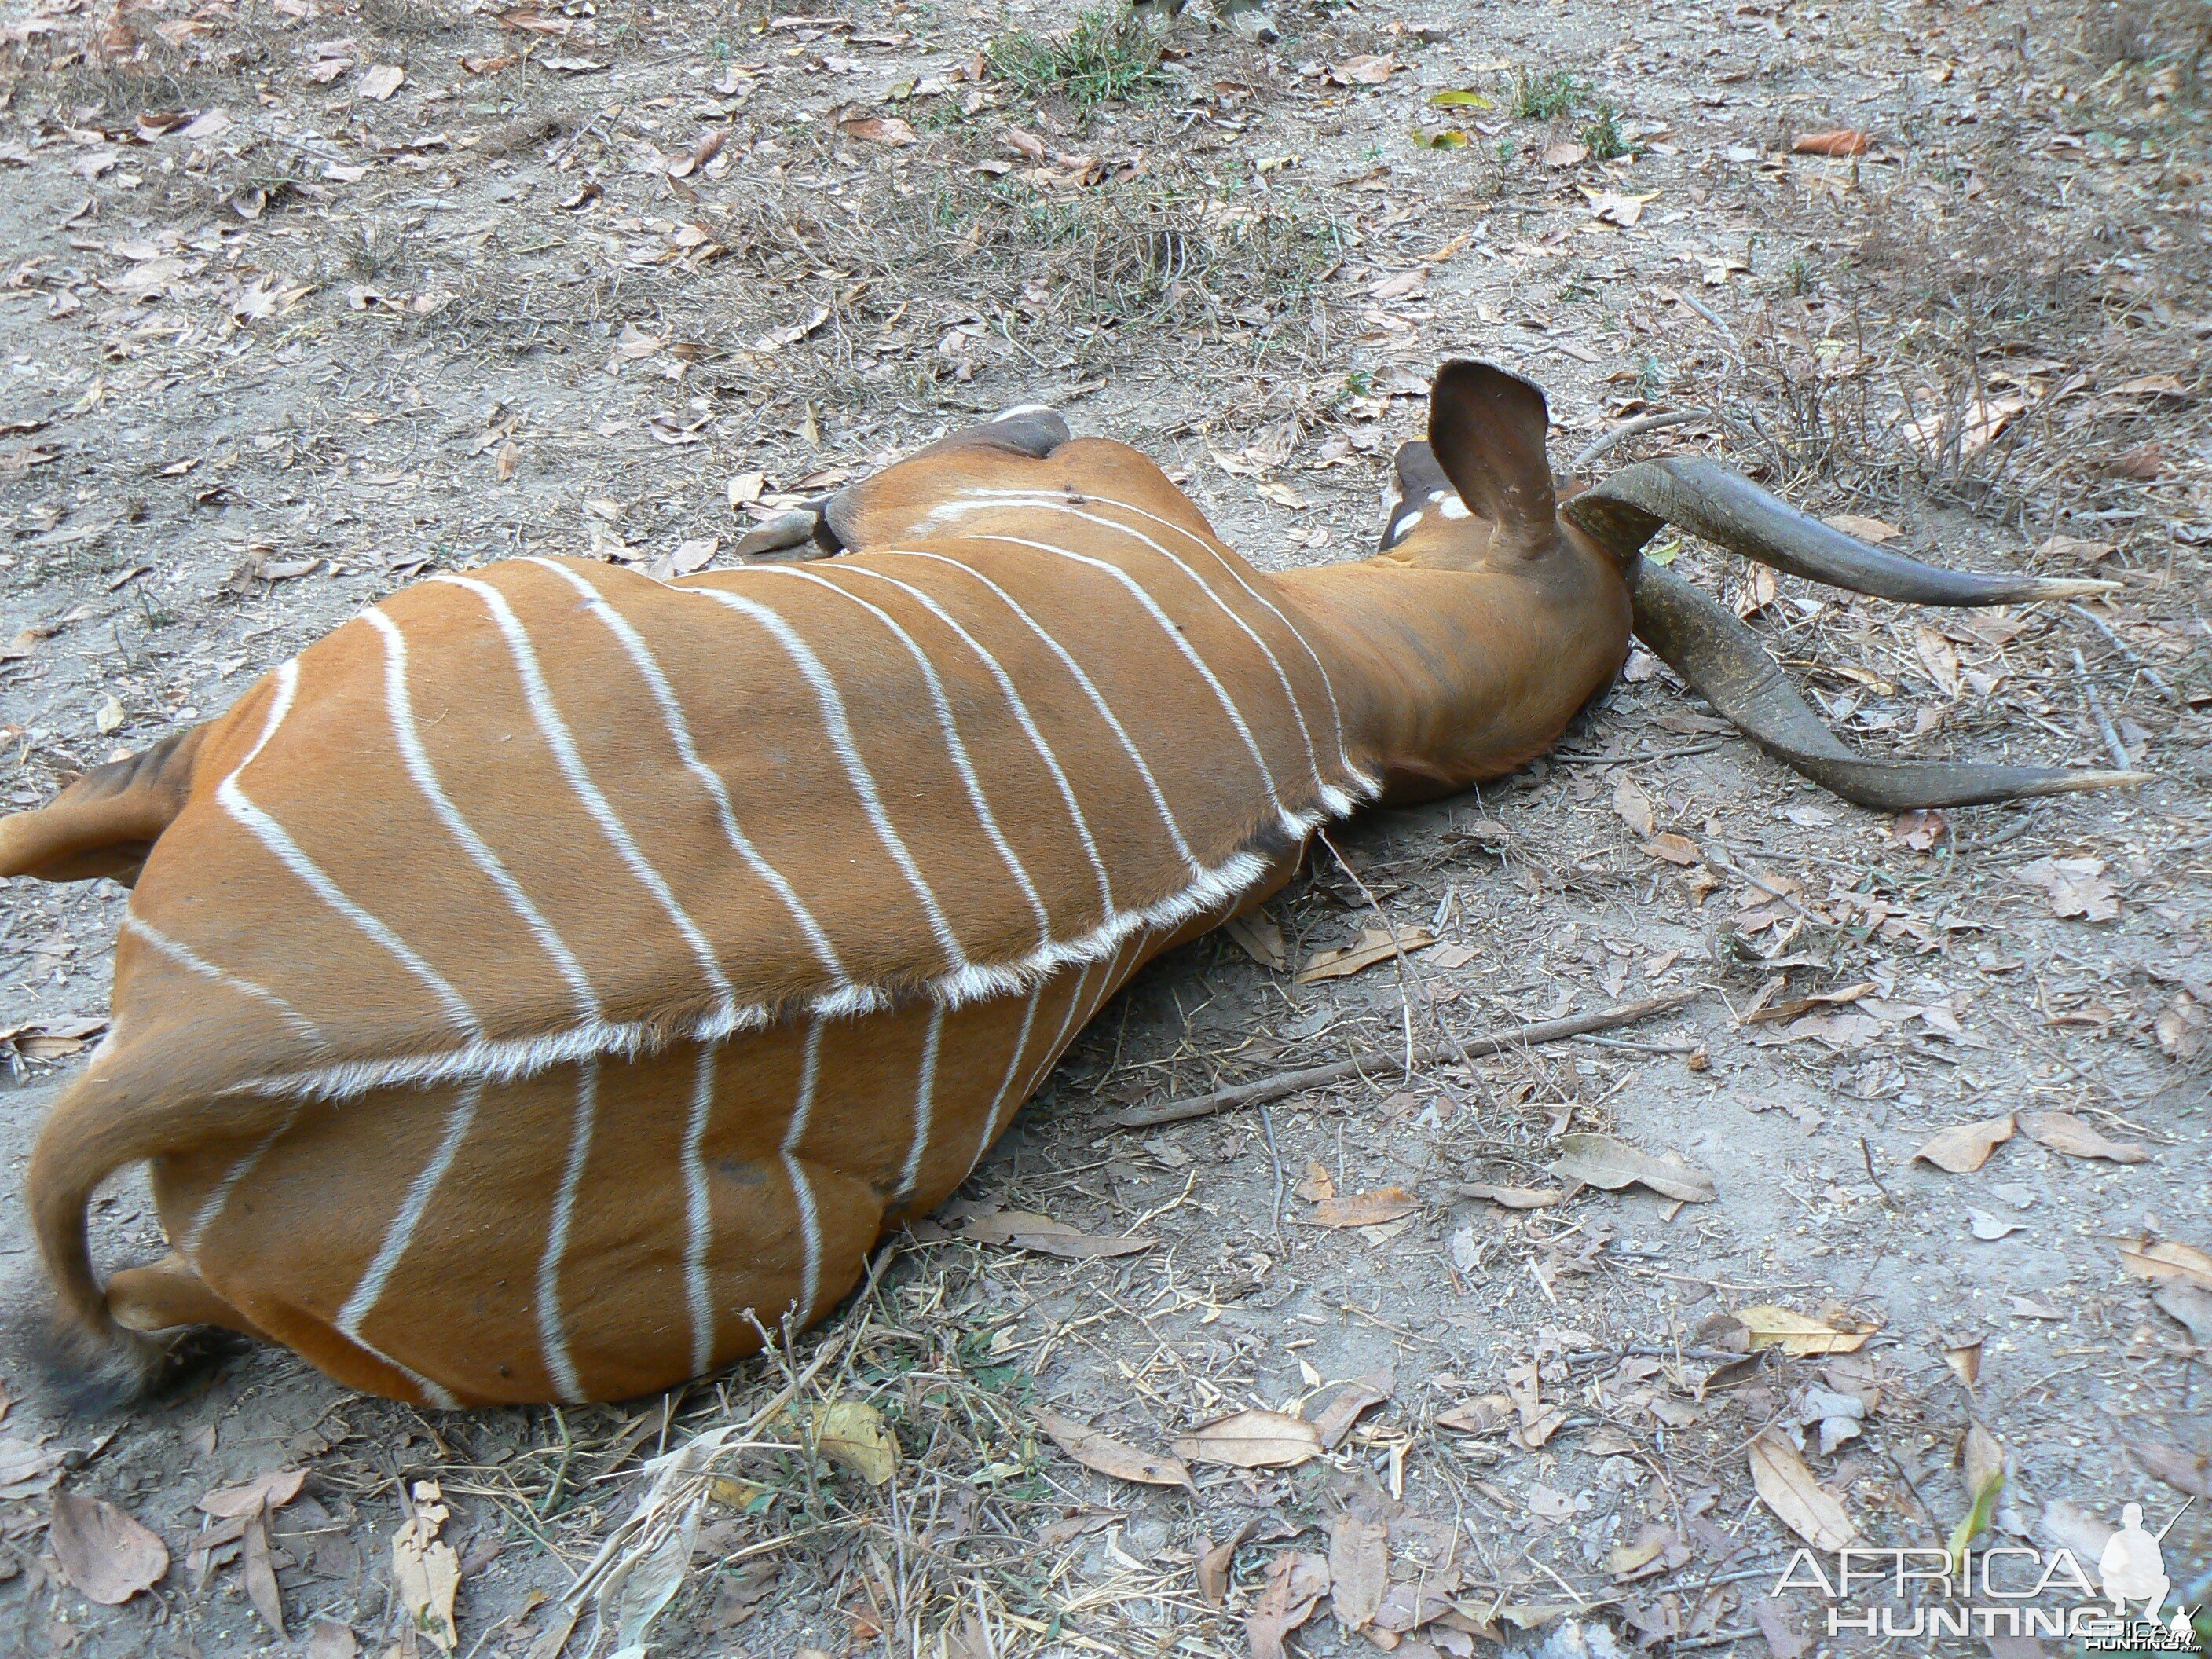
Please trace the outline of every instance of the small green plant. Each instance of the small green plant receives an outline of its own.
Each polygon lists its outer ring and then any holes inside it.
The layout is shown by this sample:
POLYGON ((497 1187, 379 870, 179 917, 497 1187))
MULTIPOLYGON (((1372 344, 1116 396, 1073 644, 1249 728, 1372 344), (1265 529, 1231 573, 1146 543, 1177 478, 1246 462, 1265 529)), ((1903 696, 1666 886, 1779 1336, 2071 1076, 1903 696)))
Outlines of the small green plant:
POLYGON ((1373 392, 1374 374, 1370 370, 1355 370, 1346 374, 1340 388, 1331 404, 1332 412, 1340 412, 1356 400, 1370 397, 1373 392))
POLYGON ((1599 161, 1615 160, 1627 154, 1629 146, 1619 126, 1619 111, 1609 102, 1600 100, 1595 105, 1592 116, 1578 131, 1578 139, 1588 149, 1591 157, 1599 161))
POLYGON ((1589 83, 1565 69, 1536 71, 1523 70, 1517 73, 1511 112, 1516 118, 1549 121, 1564 118, 1590 97, 1592 89, 1589 83))
POLYGON ((1000 38, 986 50, 991 71, 1020 97, 1033 100, 1049 94, 1062 96, 1085 110, 1108 102, 1125 101, 1165 87, 1160 38, 1126 9, 1099 9, 1083 11, 1070 31, 1045 35, 1022 29, 1000 38))

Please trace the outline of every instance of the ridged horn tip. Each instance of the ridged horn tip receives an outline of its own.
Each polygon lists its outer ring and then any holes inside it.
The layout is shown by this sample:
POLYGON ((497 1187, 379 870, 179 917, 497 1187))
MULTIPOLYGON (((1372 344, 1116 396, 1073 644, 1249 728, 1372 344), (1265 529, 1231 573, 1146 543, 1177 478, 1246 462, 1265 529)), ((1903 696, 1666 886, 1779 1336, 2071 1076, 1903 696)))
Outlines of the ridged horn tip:
POLYGON ((2085 578, 2037 578, 2025 598, 2028 600, 2062 599, 2118 591, 2123 584, 2106 580, 2085 578))

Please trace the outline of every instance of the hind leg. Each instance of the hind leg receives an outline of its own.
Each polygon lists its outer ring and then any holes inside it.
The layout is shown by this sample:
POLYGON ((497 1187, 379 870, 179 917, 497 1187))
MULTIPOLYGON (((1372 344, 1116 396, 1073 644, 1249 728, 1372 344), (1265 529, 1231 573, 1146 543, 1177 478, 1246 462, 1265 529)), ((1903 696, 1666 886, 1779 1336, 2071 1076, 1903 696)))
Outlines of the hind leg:
POLYGON ((173 1253, 157 1263, 116 1272, 107 1284, 109 1310, 118 1322, 132 1330, 153 1332, 194 1325, 211 1325, 267 1340, 267 1334, 207 1285, 181 1255, 173 1253))

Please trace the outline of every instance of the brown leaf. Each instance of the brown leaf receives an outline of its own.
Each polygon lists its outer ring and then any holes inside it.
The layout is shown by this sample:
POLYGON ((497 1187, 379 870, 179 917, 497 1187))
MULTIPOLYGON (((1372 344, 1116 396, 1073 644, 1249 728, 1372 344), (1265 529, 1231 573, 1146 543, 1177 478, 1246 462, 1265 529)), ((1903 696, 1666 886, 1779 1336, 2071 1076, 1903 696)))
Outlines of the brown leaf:
POLYGON ((1325 1450, 1334 1450, 1348 1437, 1361 1414, 1371 1407, 1389 1401, 1395 1382, 1389 1373, 1384 1372, 1357 1379, 1346 1384, 1328 1406, 1312 1420, 1325 1450))
POLYGON ((2049 897, 2052 915, 2061 918, 2081 917, 2091 921, 2112 921, 2118 915, 2119 906, 2117 887, 2105 873, 2107 866, 2102 859, 2087 856, 2060 859, 2045 856, 2014 871, 2014 879, 2044 891, 2049 897))
POLYGON ((906 120, 897 118, 871 117, 841 120, 836 124, 839 131, 854 138, 893 147, 903 147, 917 142, 916 131, 906 120))
POLYGON ((1898 527, 1875 518, 1848 514, 1839 514, 1826 518, 1824 521, 1832 527, 1872 544, 1880 545, 1894 539, 1901 533, 1898 527))
POLYGON ((1270 1562, 1265 1585, 1245 1623, 1251 1659, 1291 1659, 1283 1640, 1289 1632, 1305 1624, 1320 1596, 1330 1587, 1328 1561, 1319 1555, 1285 1552, 1270 1562))
POLYGON ((1225 1601, 1232 1572, 1236 1551, 1256 1533, 1260 1524, 1257 1517, 1248 1518, 1233 1536, 1218 1546, 1204 1540, 1194 1570, 1200 1592, 1209 1606, 1219 1608, 1225 1601))
POLYGON ((1334 1184, 1327 1170, 1318 1160, 1310 1159, 1305 1175, 1292 1189, 1296 1195, 1310 1203, 1316 1203, 1334 1198, 1337 1194, 1334 1184))
POLYGON ((228 1518, 248 1515, 260 1509, 276 1510, 289 1503, 300 1492, 304 1478, 304 1469, 280 1470, 259 1475, 243 1484, 212 1491, 197 1501, 196 1507, 215 1517, 228 1518))
POLYGON ((1858 130, 1843 129, 1820 131, 1801 135, 1792 140, 1792 153, 1837 157, 1858 155, 1866 152, 1869 145, 1869 135, 1858 130))
POLYGON ((1289 969, 1291 958, 1279 926, 1266 915, 1255 913, 1231 918, 1224 928, 1229 936, 1251 959, 1276 972, 1289 969))
POLYGON ((2148 1473, 2186 1495, 2212 1501, 2212 1450, 2191 1453, 2169 1443, 2153 1442, 2131 1442, 2127 1448, 2131 1457, 2148 1473))
POLYGON ((1673 832, 1655 836, 1644 843, 1643 849, 1646 854, 1679 866, 1686 867, 1698 863, 1702 856, 1694 842, 1686 836, 1673 832))
POLYGON ((1030 160, 1041 162, 1047 159, 1048 150, 1042 139, 1021 129, 1009 126, 999 135, 1001 143, 1030 160))
POLYGON ((1317 953, 1296 976, 1296 981, 1302 984, 1353 975, 1402 954, 1437 943, 1435 936, 1425 928, 1417 927, 1397 928, 1395 938, 1390 929, 1364 928, 1358 945, 1317 953))
POLYGON ((1188 1467, 1176 1456, 1153 1456, 1105 1435, 1076 1419, 1041 1408, 1032 1413, 1035 1420, 1066 1455, 1086 1468, 1119 1480, 1150 1485, 1179 1486, 1195 1491, 1188 1467))
POLYGON ((1577 1132, 1561 1139, 1562 1154, 1551 1168, 1561 1179, 1615 1191, 1638 1182, 1663 1195, 1686 1202, 1711 1202, 1717 1195, 1711 1176, 1677 1159, 1655 1157, 1609 1135, 1577 1132))
POLYGON ((1948 820, 1940 811, 1917 809, 1900 814, 1892 821, 1889 832, 1893 841, 1914 851, 1928 851, 1951 832, 1948 820))
POLYGON ((1752 1350, 1774 1346, 1792 1356, 1850 1353, 1863 1346, 1871 1333, 1842 1332, 1822 1320, 1769 1304, 1739 1310, 1734 1316, 1746 1329, 1752 1350))
POLYGON ((978 1243, 1006 1245, 1072 1260, 1127 1255, 1149 1249, 1158 1242, 1153 1238, 1123 1236, 1094 1237, 1042 1214, 1012 1211, 998 1211, 969 1218, 963 1236, 978 1243))
POLYGON ((1819 1484, 1796 1449, 1778 1434, 1769 1431, 1751 1443, 1748 1454, 1752 1476, 1759 1498, 1778 1518, 1818 1551, 1832 1552, 1850 1545, 1859 1534, 1839 1501, 1819 1484))
POLYGON ((249 1600, 255 1609, 280 1638, 285 1634, 280 1591, 270 1554, 265 1514, 258 1511, 249 1520, 243 1535, 241 1569, 249 1600))
POLYGON ((1634 780, 1624 775, 1616 784, 1612 803, 1615 811, 1641 841, 1650 842, 1656 833, 1655 809, 1648 794, 1634 780))
POLYGON ((1339 1625, 1346 1632, 1358 1632, 1372 1623, 1389 1585, 1388 1526, 1346 1513, 1337 1516, 1330 1525, 1328 1561, 1331 1583, 1332 1611, 1339 1625))
POLYGON ((349 1626, 334 1620, 325 1619, 318 1620, 311 1631, 304 1659, 357 1659, 360 1650, 356 1638, 349 1626))
POLYGON ((2152 482, 2163 476, 2166 469, 2166 461, 2161 447, 2157 442, 2145 442, 2114 457, 2106 463, 2104 470, 2111 476, 2142 482, 2152 482))
POLYGON ((1243 1468, 1285 1467, 1301 1464, 1321 1454, 1321 1438, 1314 1425, 1276 1412, 1252 1408, 1205 1425, 1174 1442, 1176 1455, 1192 1462, 1243 1468))
POLYGON ((2017 1114, 2019 1127, 2030 1137, 2054 1151, 2074 1158, 2103 1159, 2122 1164, 2136 1164, 2148 1161, 2152 1154, 2145 1148, 2135 1143, 2119 1143, 2107 1139, 2079 1115, 2062 1111, 2033 1111, 2017 1114))
POLYGON ((1792 1629, 1782 1604, 1772 1598, 1761 1595, 1753 1602, 1753 1613, 1772 1659, 1801 1659, 1810 1645, 1810 1639, 1792 1629))
POLYGON ((48 1543, 64 1576, 74 1589, 93 1601, 107 1606, 118 1606, 160 1581, 168 1569, 169 1553, 160 1538, 118 1507, 103 1499, 68 1492, 55 1495, 48 1543))
POLYGON ((1540 159, 1544 166, 1554 168, 1564 168, 1574 167, 1588 158, 1590 150, 1587 145, 1567 140, 1559 140, 1547 144, 1541 153, 1540 159))
POLYGON ((1504 1395, 1493 1395, 1462 1401, 1437 1413, 1434 1420, 1437 1426, 1456 1432, 1474 1434, 1490 1434, 1506 1427, 1512 1407, 1511 1401, 1504 1395))
POLYGON ((2174 1242, 2151 1243, 2145 1241, 2120 1245, 2122 1265, 2130 1273, 2143 1278, 2176 1279, 2212 1291, 2212 1255, 2190 1245, 2174 1242))
POLYGON ((2015 1131, 2014 1116, 2008 1115, 1980 1122, 1953 1126, 1941 1131, 1923 1144, 1912 1155, 1913 1159, 1926 1161, 1953 1174, 1969 1174, 1980 1169, 1997 1146, 2010 1139, 2015 1131))
POLYGON ((460 1577, 458 1559, 451 1546, 437 1537, 448 1512, 437 1482, 420 1481, 414 1486, 414 1511, 394 1534, 392 1546, 393 1581, 413 1627, 444 1653, 453 1653, 458 1644, 453 1609, 460 1577))
POLYGON ((2201 1347, 2212 1349, 2212 1291, 2187 1282, 2171 1282, 2162 1285, 2152 1295, 2154 1304, 2188 1329, 2194 1342, 2201 1347))
POLYGON ((397 65, 372 65, 361 77, 356 88, 359 97, 374 101, 386 101, 397 92, 406 78, 404 70, 397 65))
POLYGON ((1510 1209, 1524 1210, 1547 1207, 1561 1202, 1566 1195, 1565 1188, 1531 1188, 1489 1183, 1463 1183, 1455 1189, 1463 1196, 1489 1201, 1510 1209))
POLYGON ((1391 1187, 1319 1201, 1310 1214, 1301 1219, 1307 1224, 1332 1228, 1361 1227, 1384 1224, 1413 1213, 1421 1206, 1418 1197, 1401 1188, 1391 1187))
POLYGON ((1353 57, 1328 68, 1324 77, 1331 83, 1341 86, 1381 84, 1402 66, 1395 53, 1353 57))

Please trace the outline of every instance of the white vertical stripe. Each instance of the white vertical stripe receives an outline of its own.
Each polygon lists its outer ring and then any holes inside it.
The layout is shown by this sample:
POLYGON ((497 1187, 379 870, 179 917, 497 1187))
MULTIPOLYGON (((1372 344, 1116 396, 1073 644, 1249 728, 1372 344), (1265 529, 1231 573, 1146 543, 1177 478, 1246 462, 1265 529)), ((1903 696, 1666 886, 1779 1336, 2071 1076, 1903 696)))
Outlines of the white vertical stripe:
POLYGON ((761 854, 739 825, 725 781, 699 756, 689 721, 672 684, 638 629, 581 575, 555 560, 532 556, 527 561, 547 568, 586 596, 587 606, 619 641, 655 698, 667 733, 684 767, 713 797, 725 836, 754 874, 775 892, 804 935, 822 965, 841 988, 850 984, 849 977, 830 939, 781 872, 761 854))
POLYGON ((362 1342, 361 1327, 377 1305, 390 1277, 408 1249, 430 1201, 450 1169, 475 1120, 484 1090, 480 1083, 465 1087, 448 1116, 442 1137, 428 1161, 407 1188, 399 1207, 386 1229, 376 1253, 333 1322, 337 1329, 352 1341, 362 1342))
POLYGON ((473 592, 487 606, 509 647, 532 714, 562 774, 636 880, 651 893, 690 949, 702 974, 727 1008, 734 1004, 734 994, 712 946, 656 868, 650 863, 587 770, 570 731, 555 703, 528 634, 503 593, 488 583, 442 572, 429 580, 473 592))
POLYGON ((170 939, 127 908, 119 928, 135 935, 156 951, 193 973, 270 1006, 297 1032, 319 1044, 325 1040, 321 1028, 284 1000, 257 983, 223 970, 179 942, 170 939))
POLYGON ((916 1075, 910 1146, 892 1202, 902 1204, 912 1197, 933 1128, 935 1083, 945 1009, 942 1003, 932 1002, 916 1075))
POLYGON ((803 1257, 802 1289, 798 1312, 801 1322, 811 1318, 819 1293, 823 1248, 817 1207, 811 1184, 797 1154, 809 1122, 817 1090, 823 1020, 818 1015, 808 1022, 793 1109, 780 1152, 798 1211, 802 1237, 803 1257))
POLYGON ((707 597, 750 617, 769 633, 795 665, 817 700, 827 734, 877 836, 900 869, 920 902, 939 946, 955 971, 966 965, 967 958, 938 902, 885 811, 873 777, 858 750, 841 692, 820 659, 779 612, 750 599, 719 588, 695 587, 673 590, 707 597))
POLYGON ((1004 587, 972 566, 943 555, 924 550, 890 549, 872 550, 933 561, 967 574, 992 592, 1030 632, 1055 654, 1111 731, 1139 774, 1169 835, 1176 854, 1194 877, 1202 873, 1202 868, 1186 842, 1180 827, 1144 757, 1114 711, 1073 655, 1035 619, 1004 587))
POLYGON ((970 1173, 998 1137, 1002 1127, 1002 1115, 1007 1115, 1020 1104, 1019 1099, 1008 1100, 1025 1054, 1043 990, 1042 984, 1033 987, 1027 996, 1019 1030, 1000 1083, 983 1115, 975 1149, 969 1162, 970 1173))
POLYGON ((386 702, 390 722, 405 769, 436 816, 477 867, 491 881, 567 981, 581 1018, 594 1020, 601 1018, 602 1006, 583 965, 449 796, 422 742, 408 678, 408 647, 397 624, 381 611, 371 608, 361 617, 380 634, 384 643, 386 702))
POLYGON ((594 1057, 580 1063, 574 1116, 562 1182, 553 1200, 547 1240, 537 1274, 535 1309, 544 1364, 560 1398, 573 1404, 587 1399, 571 1358, 560 1294, 560 1276, 580 1187, 589 1157, 595 1125, 599 1062, 594 1057))
POLYGON ((1243 744, 1278 813, 1288 818, 1274 775, 1241 712, 1227 690, 1167 612, 1133 576, 1113 563, 1053 544, 1023 538, 995 533, 979 533, 961 537, 963 540, 999 542, 1048 553, 1108 574, 1127 591, 1152 618, 1168 639, 1210 688, 1243 744))
POLYGON ((860 574, 887 583, 917 601, 973 651, 998 685, 1017 721, 1050 774, 1066 806, 1097 883, 1102 909, 1100 926, 1110 922, 1116 913, 1110 878, 1088 821, 1057 757, 1037 726, 1018 690, 1002 665, 978 640, 929 594, 921 589, 865 564, 848 562, 840 567, 845 574, 860 574))
POLYGON ((227 813, 252 833, 263 846, 319 897, 398 961, 437 999, 449 1018, 474 1034, 482 1030, 472 1010, 460 994, 386 924, 351 899, 295 842, 276 821, 246 796, 238 781, 240 774, 259 754, 289 713, 297 691, 298 659, 291 659, 275 670, 277 690, 263 730, 251 750, 216 787, 216 797, 227 813))
POLYGON ((717 1051, 714 1044, 699 1043, 692 1098, 681 1157, 686 1204, 685 1290, 692 1331, 692 1376, 703 1375, 711 1366, 716 1328, 707 1267, 714 1240, 709 1188, 701 1152, 714 1107, 717 1051))
MULTIPOLYGON (((1371 788, 1372 781, 1355 766, 1346 750, 1341 708, 1327 665, 1302 631, 1266 594, 1246 580, 1236 559, 1225 554, 1221 547, 1172 520, 1119 499, 1091 495, 1087 499, 1097 505, 1127 512, 1176 532, 1213 557, 1239 586, 1278 619, 1304 651, 1319 674, 1330 707, 1340 763, 1349 775, 1371 788)), ((1048 496, 1037 497, 1030 490, 1003 491, 1003 500, 1020 499, 1035 504, 1057 507, 1065 505, 1048 496)), ((1000 495, 994 491, 969 489, 969 495, 1000 495)))
POLYGON ((1303 708, 1282 665, 1265 640, 1190 566, 1157 541, 1132 526, 1082 510, 1068 502, 1043 496, 1031 496, 1009 501, 992 501, 993 506, 1011 505, 1030 509, 1057 512, 1134 538, 1175 566, 1241 630, 1268 661, 1298 729, 1316 785, 1327 788, 1303 708))
POLYGON ((886 611, 817 573, 787 566, 767 566, 763 572, 809 582, 860 606, 879 622, 901 642, 921 674, 940 726, 948 752, 981 828, 1024 895, 1038 930, 1040 950, 1052 944, 1052 918, 1024 867, 1006 839, 976 774, 937 668, 911 635, 886 611))
POLYGON ((797 1311, 799 1324, 811 1321, 819 1296, 823 1246, 817 1201, 809 1179, 800 1161, 787 1151, 781 1155, 797 1207, 803 1243, 802 1287, 797 1311))
POLYGON ((227 1170, 193 1217, 179 1243, 179 1253, 198 1271, 198 1254, 208 1231, 224 1212, 234 1190, 257 1166, 267 1150, 294 1126, 303 1107, 296 1103, 286 1112, 279 1122, 227 1170))

